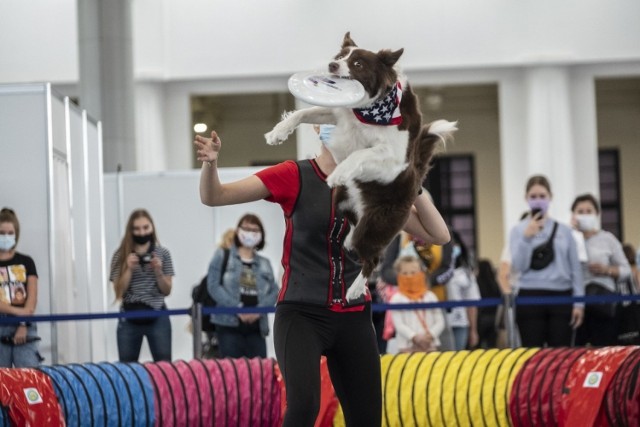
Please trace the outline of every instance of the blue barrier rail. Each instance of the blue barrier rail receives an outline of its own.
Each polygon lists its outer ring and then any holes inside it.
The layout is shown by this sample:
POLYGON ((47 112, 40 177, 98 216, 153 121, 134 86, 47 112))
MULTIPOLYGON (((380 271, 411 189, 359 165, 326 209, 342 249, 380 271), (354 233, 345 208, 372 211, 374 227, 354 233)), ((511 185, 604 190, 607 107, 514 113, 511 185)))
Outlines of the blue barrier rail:
MULTIPOLYGON (((192 314, 192 308, 184 309, 156 310, 147 310, 123 312, 88 313, 59 314, 24 316, 0 316, 0 325, 13 324, 21 322, 47 322, 93 320, 123 318, 134 318, 155 317, 192 314)), ((610 303, 628 301, 640 301, 640 295, 600 295, 594 296, 571 297, 567 296, 553 297, 515 297, 515 305, 540 305, 587 304, 610 303)), ((372 311, 382 311, 393 310, 449 308, 474 306, 478 307, 497 306, 505 303, 503 298, 487 298, 485 299, 457 301, 447 301, 432 303, 378 304, 372 304, 372 311)), ((202 307, 202 315, 222 314, 257 313, 263 314, 275 312, 275 307, 248 307, 244 308, 232 307, 202 307)))

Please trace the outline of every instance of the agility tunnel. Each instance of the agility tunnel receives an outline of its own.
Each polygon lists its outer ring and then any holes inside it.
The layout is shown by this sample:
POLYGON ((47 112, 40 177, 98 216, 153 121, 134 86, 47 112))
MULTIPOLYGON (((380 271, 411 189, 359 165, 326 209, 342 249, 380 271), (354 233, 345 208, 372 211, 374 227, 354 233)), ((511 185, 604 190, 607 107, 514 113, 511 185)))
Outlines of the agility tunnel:
MULTIPOLYGON (((597 348, 495 349, 452 352, 408 353, 381 356, 383 404, 382 426, 510 426, 519 427, 542 426, 640 426, 640 346, 597 348)), ((37 369, 0 369, 0 426, 172 426, 275 427, 281 425, 285 396, 284 383, 274 360, 244 358, 145 363, 95 363, 43 366, 37 369)), ((338 427, 346 425, 323 358, 320 365, 322 400, 316 427, 338 427)))
POLYGON ((281 399, 282 391, 281 378, 274 359, 242 359, 199 360, 149 363, 95 363, 44 366, 34 369, 0 369, 0 426, 149 426, 256 426, 273 427, 281 425, 282 403, 281 399))
MULTIPOLYGON (((637 427, 640 423, 640 346, 595 348, 496 349, 454 352, 408 353, 381 357, 383 400, 382 425, 387 427, 466 426, 564 426, 569 427, 622 426, 637 427)), ((342 427, 346 425, 339 405, 333 422, 322 427, 342 427)))

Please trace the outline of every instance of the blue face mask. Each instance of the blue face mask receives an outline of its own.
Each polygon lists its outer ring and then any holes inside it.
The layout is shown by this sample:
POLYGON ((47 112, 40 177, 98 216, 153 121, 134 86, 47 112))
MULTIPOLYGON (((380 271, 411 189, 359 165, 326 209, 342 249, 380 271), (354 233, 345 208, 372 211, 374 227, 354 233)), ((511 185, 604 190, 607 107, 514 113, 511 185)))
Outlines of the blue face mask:
POLYGON ((5 235, 0 235, 0 251, 8 251, 14 247, 16 243, 16 238, 14 234, 3 234, 5 235))
POLYGON ((461 254, 461 249, 459 245, 454 245, 452 249, 452 259, 455 261, 461 254))
POLYGON ((319 131, 319 138, 324 145, 328 147, 330 145, 329 142, 332 133, 335 127, 335 125, 324 124, 319 126, 320 130, 319 131))

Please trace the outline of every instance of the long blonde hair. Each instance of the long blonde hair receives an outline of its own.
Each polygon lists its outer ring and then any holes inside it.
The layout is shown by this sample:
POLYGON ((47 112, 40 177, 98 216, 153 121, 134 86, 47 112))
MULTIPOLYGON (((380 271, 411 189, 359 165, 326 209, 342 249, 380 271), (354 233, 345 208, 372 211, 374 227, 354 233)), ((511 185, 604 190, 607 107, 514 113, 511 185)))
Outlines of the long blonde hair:
MULTIPOLYGON (((155 225, 151 216, 147 210, 141 208, 133 211, 130 215, 126 226, 125 233, 117 250, 119 256, 120 268, 120 275, 123 272, 127 264, 127 258, 129 254, 133 252, 134 243, 133 236, 133 224, 135 220, 142 217, 148 219, 152 226, 152 237, 151 241, 154 245, 158 244, 155 225)), ((116 299, 121 299, 122 295, 116 295, 116 299)))

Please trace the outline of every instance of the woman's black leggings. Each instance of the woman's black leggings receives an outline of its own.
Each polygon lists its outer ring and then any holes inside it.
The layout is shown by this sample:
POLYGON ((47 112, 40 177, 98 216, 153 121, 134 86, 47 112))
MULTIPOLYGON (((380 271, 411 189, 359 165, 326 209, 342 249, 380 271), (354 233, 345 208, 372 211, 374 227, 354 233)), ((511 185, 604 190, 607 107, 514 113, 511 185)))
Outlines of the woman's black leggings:
POLYGON ((274 342, 277 359, 285 381, 287 404, 283 427, 313 427, 319 410, 321 386, 320 371, 320 359, 323 354, 327 357, 327 365, 333 386, 341 404, 347 427, 377 427, 381 425, 382 403, 380 358, 369 305, 364 311, 340 313, 330 311, 326 308, 296 304, 279 304, 276 310, 274 328, 274 342))

